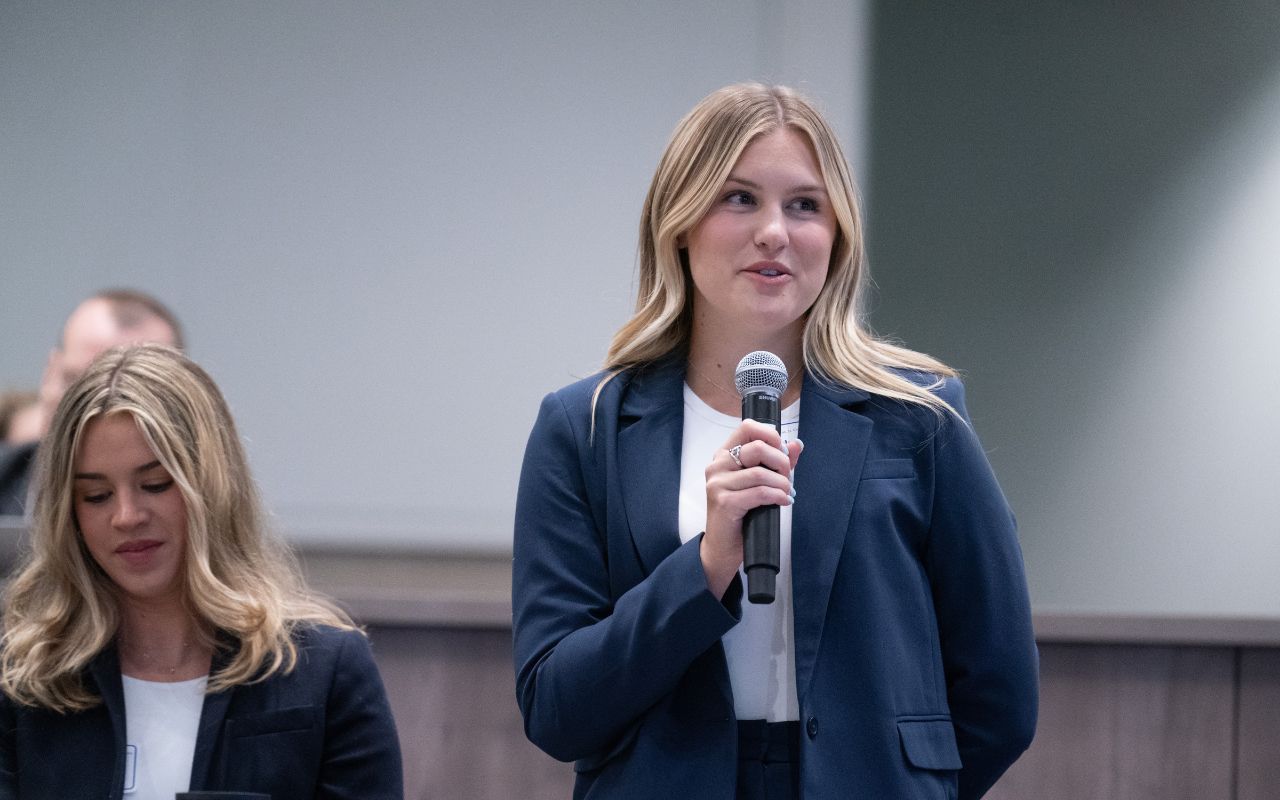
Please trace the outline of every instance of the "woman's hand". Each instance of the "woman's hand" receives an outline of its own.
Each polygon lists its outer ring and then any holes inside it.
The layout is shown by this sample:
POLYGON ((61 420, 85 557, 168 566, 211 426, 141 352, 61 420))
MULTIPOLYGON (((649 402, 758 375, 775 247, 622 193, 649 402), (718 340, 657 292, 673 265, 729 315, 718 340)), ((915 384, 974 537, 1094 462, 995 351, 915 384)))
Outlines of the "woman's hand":
POLYGON ((784 453, 781 435, 770 425, 752 420, 744 420, 726 442, 706 469, 707 514, 706 529, 700 548, 700 556, 710 589, 715 596, 722 598, 743 560, 742 524, 746 513, 753 508, 768 505, 791 505, 791 476, 804 446, 798 439, 788 442, 784 453), (737 447, 737 460, 730 451, 737 447))

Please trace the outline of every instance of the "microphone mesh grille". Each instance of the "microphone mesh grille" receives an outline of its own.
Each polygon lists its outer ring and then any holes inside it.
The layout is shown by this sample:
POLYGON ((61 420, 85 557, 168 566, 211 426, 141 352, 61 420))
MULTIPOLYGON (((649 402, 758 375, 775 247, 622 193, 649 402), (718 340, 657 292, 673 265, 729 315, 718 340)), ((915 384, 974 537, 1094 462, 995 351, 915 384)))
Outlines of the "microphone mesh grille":
POLYGON ((739 394, 743 396, 755 392, 765 392, 780 397, 786 390, 788 383, 788 374, 782 360, 772 353, 765 351, 754 351, 743 357, 735 370, 735 384, 739 394))

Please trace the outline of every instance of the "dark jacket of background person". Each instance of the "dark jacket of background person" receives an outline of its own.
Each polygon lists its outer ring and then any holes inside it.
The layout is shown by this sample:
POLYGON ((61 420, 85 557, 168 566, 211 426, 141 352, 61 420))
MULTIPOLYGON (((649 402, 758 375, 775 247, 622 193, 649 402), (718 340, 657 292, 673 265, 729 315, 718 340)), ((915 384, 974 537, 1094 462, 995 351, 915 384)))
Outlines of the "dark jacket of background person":
MULTIPOLYGON (((792 547, 796 676, 802 735, 802 795, 808 800, 860 797, 979 798, 1030 743, 1037 719, 1038 662, 1014 521, 975 434, 954 417, 852 389, 822 385, 806 375, 801 398, 799 435, 806 447, 796 478, 792 547)), ((737 734, 732 693, 721 637, 739 618, 742 587, 736 578, 723 604, 709 592, 699 558, 700 535, 681 546, 677 523, 683 417, 681 361, 671 359, 612 380, 599 397, 592 433, 591 398, 598 376, 545 397, 527 447, 517 500, 513 592, 517 694, 529 739, 560 760, 576 760, 576 798, 734 797, 737 734)), ((962 385, 949 379, 938 394, 965 415, 962 385)))
POLYGON ((21 516, 24 512, 38 443, 33 442, 15 446, 0 444, 0 516, 21 516))
MULTIPOLYGON (((298 631, 299 661, 292 674, 275 674, 265 681, 206 696, 200 720, 190 789, 269 793, 273 800, 397 800, 403 796, 402 766, 393 718, 366 639, 360 632, 309 626, 298 631)), ((125 775, 125 714, 122 681, 114 647, 99 654, 85 675, 87 684, 101 693, 104 703, 86 711, 63 715, 46 709, 21 706, 0 693, 0 797, 4 800, 76 800, 94 798, 121 800, 125 775)))

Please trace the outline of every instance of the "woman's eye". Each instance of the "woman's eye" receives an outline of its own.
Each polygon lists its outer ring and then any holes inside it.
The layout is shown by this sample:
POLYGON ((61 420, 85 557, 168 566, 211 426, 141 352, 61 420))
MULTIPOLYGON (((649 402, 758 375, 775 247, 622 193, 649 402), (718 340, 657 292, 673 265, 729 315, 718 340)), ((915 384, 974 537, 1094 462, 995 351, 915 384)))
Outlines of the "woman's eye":
POLYGON ((82 502, 90 504, 100 504, 106 501, 108 497, 108 493, 92 493, 90 494, 86 494, 82 496, 82 502))
POLYGON ((727 194, 723 200, 730 205, 750 205, 754 203, 754 199, 750 193, 740 190, 736 190, 727 194))
POLYGON ((819 211, 819 206, 817 201, 811 198, 799 198, 791 202, 792 207, 796 210, 809 213, 819 211))
POLYGON ((169 479, 161 482, 145 484, 142 487, 143 490, 152 494, 159 494, 168 490, 173 484, 173 480, 169 479))

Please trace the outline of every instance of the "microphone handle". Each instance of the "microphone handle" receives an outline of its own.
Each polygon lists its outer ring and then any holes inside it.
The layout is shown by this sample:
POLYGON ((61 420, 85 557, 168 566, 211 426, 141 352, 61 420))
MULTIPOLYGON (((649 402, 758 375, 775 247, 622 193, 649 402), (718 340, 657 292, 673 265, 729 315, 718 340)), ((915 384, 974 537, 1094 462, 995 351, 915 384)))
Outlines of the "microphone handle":
MULTIPOLYGON (((779 570, 780 552, 780 510, 778 505, 768 505, 755 508, 747 512, 743 525, 744 547, 744 567, 747 579, 747 595, 750 602, 758 604, 769 604, 775 600, 776 575, 779 570)), ((781 427, 779 397, 763 392, 753 392, 742 396, 742 419, 751 419, 773 425, 780 433, 781 427)))

